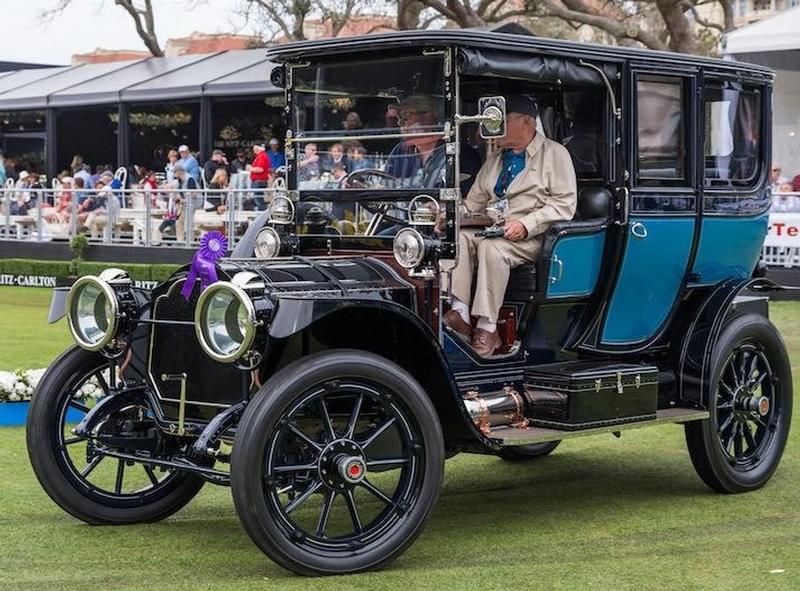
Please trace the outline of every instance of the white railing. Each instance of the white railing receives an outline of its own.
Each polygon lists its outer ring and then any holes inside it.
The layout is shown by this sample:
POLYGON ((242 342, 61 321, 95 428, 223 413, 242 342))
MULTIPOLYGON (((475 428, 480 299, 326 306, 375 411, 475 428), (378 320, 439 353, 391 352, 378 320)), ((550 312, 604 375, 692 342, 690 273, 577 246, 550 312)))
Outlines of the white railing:
POLYGON ((187 190, 171 188, 147 189, 120 189, 84 190, 59 188, 55 189, 20 188, 0 188, 0 239, 36 241, 69 240, 79 233, 85 234, 92 243, 123 244, 142 246, 176 246, 193 247, 205 231, 217 230, 227 234, 231 246, 242 236, 248 224, 268 206, 276 189, 199 189, 187 190))

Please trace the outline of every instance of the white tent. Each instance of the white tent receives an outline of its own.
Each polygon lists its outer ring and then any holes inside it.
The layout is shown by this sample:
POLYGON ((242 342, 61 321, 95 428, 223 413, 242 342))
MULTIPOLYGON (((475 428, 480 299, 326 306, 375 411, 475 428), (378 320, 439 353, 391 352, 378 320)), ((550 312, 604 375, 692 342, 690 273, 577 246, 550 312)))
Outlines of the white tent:
POLYGON ((773 96, 773 160, 783 167, 783 176, 791 178, 800 173, 800 7, 794 7, 772 17, 741 28, 725 35, 722 44, 724 57, 767 66, 773 68, 776 74, 773 96))
MULTIPOLYGON (((723 50, 726 55, 734 55, 793 51, 800 51, 800 6, 783 11, 772 17, 741 28, 725 35, 723 43, 723 50)), ((800 70, 800 63, 795 62, 795 67, 800 70)))

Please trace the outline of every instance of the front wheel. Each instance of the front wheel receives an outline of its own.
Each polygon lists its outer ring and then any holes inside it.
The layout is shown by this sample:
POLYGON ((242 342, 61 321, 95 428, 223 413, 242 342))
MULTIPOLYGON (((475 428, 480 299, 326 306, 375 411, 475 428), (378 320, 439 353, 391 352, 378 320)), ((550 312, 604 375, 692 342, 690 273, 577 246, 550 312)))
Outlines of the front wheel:
POLYGON ((424 390, 410 374, 385 358, 362 351, 344 350, 317 354, 298 360, 278 372, 264 385, 249 404, 237 429, 231 466, 232 494, 243 526, 255 543, 274 561, 301 575, 324 575, 348 573, 380 568, 401 554, 419 534, 439 494, 443 475, 444 447, 438 417, 424 390))
MULTIPOLYGON (((134 464, 106 455, 94 440, 72 435, 71 426, 83 418, 97 399, 111 395, 116 391, 116 364, 100 355, 74 347, 55 360, 40 381, 33 396, 27 420, 27 447, 33 469, 40 483, 52 500, 68 513, 89 524, 128 524, 161 520, 179 510, 194 497, 205 482, 196 475, 170 470, 161 471, 145 463, 134 464)), ((146 423, 147 409, 133 406, 115 415, 104 417, 102 432, 113 436, 120 425, 140 425, 146 423)))
POLYGON ((714 490, 724 493, 738 493, 758 489, 768 481, 779 464, 789 434, 792 405, 792 376, 787 352, 779 332, 768 319, 757 315, 747 315, 733 320, 722 331, 712 356, 709 404, 709 420, 687 423, 685 428, 687 444, 694 467, 704 482, 714 490))

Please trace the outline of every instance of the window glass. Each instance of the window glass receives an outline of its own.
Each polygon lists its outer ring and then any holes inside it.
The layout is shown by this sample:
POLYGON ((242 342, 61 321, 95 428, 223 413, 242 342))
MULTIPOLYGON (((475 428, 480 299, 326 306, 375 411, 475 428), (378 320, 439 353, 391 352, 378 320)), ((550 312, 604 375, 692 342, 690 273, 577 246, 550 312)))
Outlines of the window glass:
POLYGON ((353 63, 326 63, 293 70, 294 123, 300 148, 297 158, 297 176, 299 189, 438 188, 445 186, 446 161, 445 144, 443 140, 445 112, 443 60, 439 54, 353 63), (315 141, 302 141, 313 136, 315 141))
POLYGON ((707 185, 717 185, 740 184, 754 179, 758 171, 760 100, 759 91, 752 89, 738 89, 720 84, 708 84, 705 91, 705 138, 704 145, 705 167, 705 179, 707 185))
POLYGON ((564 117, 565 129, 563 139, 563 144, 571 154, 577 175, 586 177, 590 176, 597 177, 602 176, 602 158, 604 142, 603 131, 605 94, 593 89, 591 90, 569 90, 564 92, 564 117))
POLYGON ((637 105, 638 175, 639 179, 655 179, 680 180, 685 179, 684 116, 683 79, 657 79, 638 79, 637 86, 637 105))

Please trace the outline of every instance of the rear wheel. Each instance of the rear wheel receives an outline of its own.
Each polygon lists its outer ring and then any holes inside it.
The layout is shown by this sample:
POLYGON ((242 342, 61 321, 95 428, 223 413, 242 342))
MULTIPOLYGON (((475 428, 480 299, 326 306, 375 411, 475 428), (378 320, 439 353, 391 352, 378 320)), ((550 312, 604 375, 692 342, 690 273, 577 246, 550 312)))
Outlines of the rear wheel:
POLYGON ((521 462, 534 460, 549 455, 562 442, 554 441, 545 443, 517 446, 511 446, 503 448, 498 452, 498 456, 507 461, 521 462))
POLYGON ((791 421, 792 389, 791 367, 784 344, 778 331, 768 319, 757 315, 747 315, 733 320, 722 331, 712 358, 711 388, 708 404, 710 419, 686 424, 686 439, 692 462, 703 481, 714 490, 724 493, 737 493, 758 489, 768 481, 778 466, 787 440, 791 421))
MULTIPOLYGON (((127 524, 161 520, 180 509, 196 495, 205 482, 195 475, 170 470, 162 471, 142 463, 131 463, 102 454, 93 441, 72 434, 71 428, 86 415, 97 399, 112 394, 116 386, 116 365, 101 355, 75 348, 69 350, 56 360, 42 378, 33 396, 27 421, 27 447, 33 469, 44 490, 65 511, 89 524, 127 524)), ((139 407, 132 407, 114 416, 104 417, 103 432, 110 433, 114 426, 124 423, 135 425, 148 411, 139 407)))
POLYGON ((421 386, 402 368, 380 356, 360 351, 323 352, 297 361, 275 374, 249 404, 237 429, 231 467, 232 493, 242 524, 255 543, 272 559, 296 573, 310 575, 338 574, 379 568, 400 555, 419 534, 439 494, 443 474, 444 454, 441 430, 435 410, 421 386))

